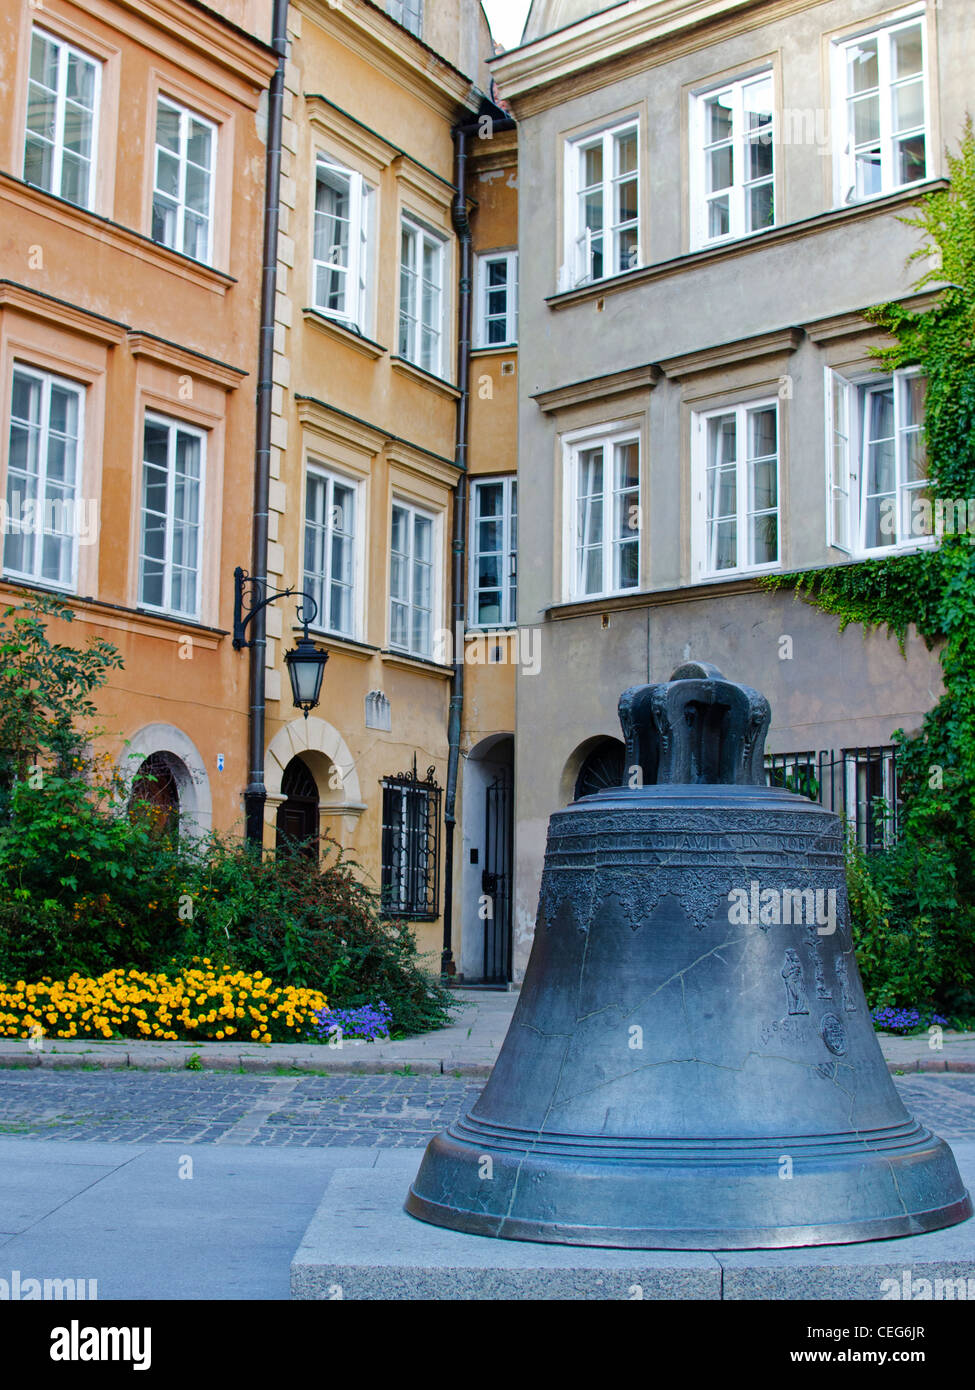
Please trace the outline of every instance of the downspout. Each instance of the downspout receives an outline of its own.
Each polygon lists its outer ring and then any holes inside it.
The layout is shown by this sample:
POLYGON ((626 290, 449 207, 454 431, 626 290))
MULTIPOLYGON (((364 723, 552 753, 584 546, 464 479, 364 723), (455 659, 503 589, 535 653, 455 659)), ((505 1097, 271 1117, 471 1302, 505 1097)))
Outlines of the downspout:
MULTIPOLYGON (((444 816, 445 852, 443 936, 441 975, 450 977, 456 973, 452 947, 453 901, 453 862, 456 801, 464 696, 465 559, 466 555, 467 471, 469 432, 469 388, 473 294, 472 236, 467 209, 467 137, 482 134, 484 116, 458 125, 453 130, 455 149, 455 184, 451 215, 460 245, 458 310, 458 355, 457 384, 461 394, 457 399, 454 461, 461 471, 454 488, 453 535, 451 562, 453 666, 448 717, 448 761, 444 816)), ((493 132, 515 127, 514 119, 490 117, 493 132)))
MULTIPOLYGON (((279 59, 269 87, 267 118, 267 140, 261 298, 256 413, 256 438, 251 570, 257 593, 266 591, 269 518, 269 494, 277 254, 278 246, 283 107, 287 40, 288 0, 273 0, 271 47, 279 59)), ((250 844, 263 845, 265 792, 264 785, 266 609, 261 607, 253 616, 249 657, 249 706, 248 749, 249 779, 244 795, 246 839, 250 844)))

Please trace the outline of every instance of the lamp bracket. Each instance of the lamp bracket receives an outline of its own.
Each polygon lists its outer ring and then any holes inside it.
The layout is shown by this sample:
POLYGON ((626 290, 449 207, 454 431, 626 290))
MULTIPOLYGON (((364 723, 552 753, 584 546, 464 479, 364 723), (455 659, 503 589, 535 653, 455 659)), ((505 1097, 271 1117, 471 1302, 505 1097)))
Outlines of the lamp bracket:
POLYGON ((241 566, 235 569, 233 648, 237 650, 253 646, 254 642, 246 636, 246 630, 256 614, 278 599, 296 596, 303 601, 296 606, 297 616, 304 629, 304 638, 308 638, 309 625, 314 622, 318 614, 318 603, 310 593, 290 587, 280 591, 270 590, 266 580, 248 574, 241 566), (245 612, 245 599, 250 603, 245 612))

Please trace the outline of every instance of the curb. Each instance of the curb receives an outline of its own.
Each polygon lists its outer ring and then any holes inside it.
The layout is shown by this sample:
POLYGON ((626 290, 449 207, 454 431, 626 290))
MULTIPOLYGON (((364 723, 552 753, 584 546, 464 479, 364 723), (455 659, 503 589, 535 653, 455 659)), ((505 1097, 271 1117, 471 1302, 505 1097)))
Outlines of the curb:
MULTIPOLYGON (((199 1055, 199 1067, 187 1068, 185 1054, 138 1056, 120 1051, 116 1053, 31 1053, 27 1055, 0 1054, 0 1070, 48 1069, 53 1070, 83 1069, 149 1071, 201 1071, 264 1074, 317 1074, 447 1076, 458 1078, 488 1079, 494 1063, 422 1059, 383 1058, 370 1060, 356 1058, 300 1059, 291 1062, 251 1056, 217 1055, 199 1055)), ((887 1060, 888 1071, 895 1076, 922 1073, 975 1074, 975 1060, 957 1059, 909 1059, 904 1061, 887 1060)))
POLYGON ((172 1072, 197 1071, 266 1074, 316 1074, 437 1076, 487 1078, 493 1069, 493 1064, 421 1059, 378 1059, 374 1061, 335 1059, 301 1059, 290 1063, 257 1057, 199 1056, 200 1067, 188 1068, 184 1057, 161 1056, 137 1057, 120 1052, 107 1055, 68 1053, 31 1054, 27 1056, 0 1055, 0 1070, 76 1070, 81 1069, 100 1070, 163 1071, 172 1072))

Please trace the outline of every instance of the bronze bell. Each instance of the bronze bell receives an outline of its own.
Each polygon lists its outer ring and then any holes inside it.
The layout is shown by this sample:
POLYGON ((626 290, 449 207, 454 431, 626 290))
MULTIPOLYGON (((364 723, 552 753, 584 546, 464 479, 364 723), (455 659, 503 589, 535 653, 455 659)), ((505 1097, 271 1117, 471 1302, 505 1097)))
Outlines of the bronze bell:
POLYGON ((678 667, 669 683, 629 688, 618 706, 627 749, 625 785, 583 797, 551 817, 535 935, 521 996, 491 1078, 468 1116, 430 1142, 405 1204, 412 1216, 469 1233, 513 1239, 628 1248, 732 1249, 842 1243, 916 1234, 964 1221, 973 1211, 950 1148, 907 1113, 892 1083, 869 1016, 851 941, 839 817, 806 798, 764 785, 764 742, 771 712, 765 698, 705 664, 678 667))

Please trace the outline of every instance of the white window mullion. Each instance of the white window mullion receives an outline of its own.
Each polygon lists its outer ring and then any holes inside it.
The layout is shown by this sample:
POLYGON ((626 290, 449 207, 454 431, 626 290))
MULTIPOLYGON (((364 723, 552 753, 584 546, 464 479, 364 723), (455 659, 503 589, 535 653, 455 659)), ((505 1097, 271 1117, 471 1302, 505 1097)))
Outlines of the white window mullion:
POLYGON ((176 227, 176 248, 183 251, 185 245, 186 180, 187 170, 187 114, 185 110, 180 110, 178 118, 178 197, 176 227))
POLYGON ((879 126, 881 157, 881 171, 882 193, 890 192, 894 184, 894 152, 892 108, 893 100, 893 92, 891 84, 891 44, 889 31, 882 31, 878 37, 879 126))
POLYGON ((895 373, 892 378, 894 447, 894 491, 895 541, 897 545, 903 544, 905 539, 903 510, 904 506, 904 484, 906 480, 906 471, 904 455, 906 442, 904 438, 903 419, 902 378, 895 373))
POLYGON ((743 236, 746 227, 745 208, 745 147, 743 86, 739 84, 732 89, 732 148, 734 165, 732 175, 731 220, 731 232, 733 236, 743 236))
POLYGON ((751 556, 750 538, 748 527, 748 456, 749 452, 748 429, 748 412, 740 406, 734 410, 735 424, 735 486, 736 508, 736 569, 750 568, 751 556))

